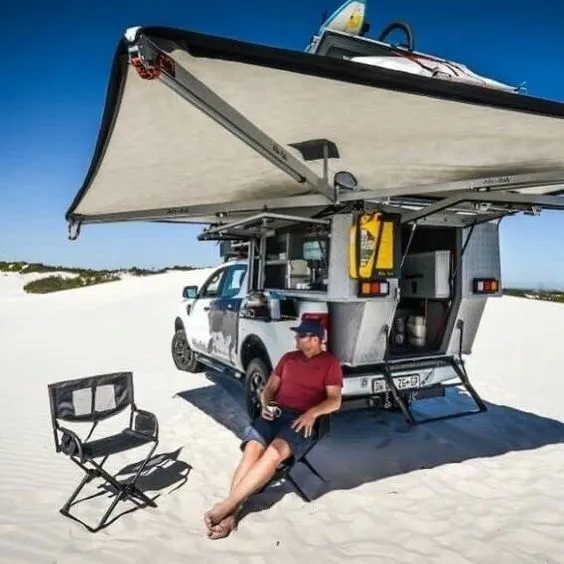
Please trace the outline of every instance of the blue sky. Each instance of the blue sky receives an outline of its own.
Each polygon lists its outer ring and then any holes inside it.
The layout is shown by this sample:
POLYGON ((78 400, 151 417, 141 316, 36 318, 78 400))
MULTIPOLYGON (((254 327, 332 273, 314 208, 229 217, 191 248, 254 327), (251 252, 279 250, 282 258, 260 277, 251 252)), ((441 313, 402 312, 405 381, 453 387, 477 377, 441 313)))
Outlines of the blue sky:
MULTIPOLYGON (((9 2, 0 0, 0 45, 4 60, 0 91, 0 260, 23 260, 57 264, 99 267, 141 266, 154 267, 177 264, 210 265, 218 261, 215 244, 196 242, 199 227, 135 223, 85 227, 78 241, 68 241, 64 214, 86 175, 97 137, 111 63, 117 43, 126 28, 137 24, 170 26, 301 51, 318 27, 324 9, 331 13, 342 1, 338 0, 286 0, 280 2, 217 0, 213 3, 188 0, 71 2, 66 0, 9 2)), ((561 40, 564 5, 556 0, 531 2, 468 0, 461 1, 369 0, 368 11, 372 38, 391 20, 408 20, 414 31, 417 49, 465 63, 476 72, 514 85, 527 81, 529 95, 564 101, 564 44, 561 40)), ((501 241, 504 284, 564 286, 564 213, 546 212, 535 218, 509 218, 502 222, 501 241)))

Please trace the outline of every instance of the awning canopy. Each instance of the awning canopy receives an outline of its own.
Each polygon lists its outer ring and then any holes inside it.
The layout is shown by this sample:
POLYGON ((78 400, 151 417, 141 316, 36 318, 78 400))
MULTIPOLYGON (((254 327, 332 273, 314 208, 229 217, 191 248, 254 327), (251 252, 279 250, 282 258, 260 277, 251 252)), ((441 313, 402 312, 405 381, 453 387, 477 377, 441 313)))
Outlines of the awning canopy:
POLYGON ((212 222, 220 213, 288 209, 297 206, 321 206, 335 203, 334 173, 344 170, 353 173, 360 187, 354 192, 340 192, 339 200, 407 196, 450 197, 458 191, 479 189, 518 193, 552 194, 564 190, 564 104, 477 86, 448 82, 326 57, 271 48, 165 28, 135 28, 120 42, 114 59, 101 129, 91 167, 67 214, 68 221, 84 223, 138 220, 212 222), (321 141, 327 145, 327 169, 317 153, 321 141))

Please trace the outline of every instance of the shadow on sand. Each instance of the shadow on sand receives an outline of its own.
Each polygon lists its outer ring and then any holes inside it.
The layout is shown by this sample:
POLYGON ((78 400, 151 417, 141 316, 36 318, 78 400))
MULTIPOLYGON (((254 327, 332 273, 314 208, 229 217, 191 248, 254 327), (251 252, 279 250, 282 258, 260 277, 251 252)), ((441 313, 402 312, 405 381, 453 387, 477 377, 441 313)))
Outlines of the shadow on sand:
MULTIPOLYGON (((480 414, 409 427, 400 413, 384 413, 370 410, 342 412, 332 416, 331 432, 319 442, 307 458, 324 476, 329 484, 321 492, 354 488, 362 484, 388 477, 476 458, 492 457, 515 451, 529 450, 564 442, 564 423, 506 406, 485 402, 489 411, 480 414)), ((208 373, 207 377, 213 384, 204 388, 181 392, 177 394, 240 437, 249 421, 245 411, 242 385, 238 381, 227 376, 208 373)), ((449 389, 446 398, 424 400, 418 401, 412 409, 416 417, 431 416, 465 410, 473 407, 471 399, 466 393, 455 389, 449 389)), ((286 484, 276 484, 253 498, 250 511, 266 509, 291 490, 286 484)), ((308 485, 300 483, 309 494, 308 485)))
MULTIPOLYGON (((136 482, 136 486, 154 502, 161 496, 164 489, 169 494, 180 488, 187 482, 189 474, 192 468, 189 464, 179 458, 182 447, 172 452, 156 454, 151 457, 136 482)), ((97 492, 74 501, 70 507, 80 506, 85 502, 104 496, 104 511, 116 495, 115 487, 105 482, 97 486, 97 492)), ((148 506, 144 503, 134 498, 118 505, 111 517, 102 528, 106 528, 122 516, 148 506)), ((131 483, 143 460, 127 465, 114 476, 120 483, 125 484, 131 483)), ((88 526, 84 519, 77 515, 70 515, 70 517, 83 525, 88 526)), ((102 511, 102 502, 99 502, 99 507, 102 511)))

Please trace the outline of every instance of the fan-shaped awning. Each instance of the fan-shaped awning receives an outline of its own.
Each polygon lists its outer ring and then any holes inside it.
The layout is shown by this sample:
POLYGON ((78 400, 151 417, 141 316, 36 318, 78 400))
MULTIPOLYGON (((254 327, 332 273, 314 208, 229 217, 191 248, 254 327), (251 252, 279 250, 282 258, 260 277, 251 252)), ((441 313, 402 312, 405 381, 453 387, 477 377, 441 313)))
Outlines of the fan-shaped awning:
POLYGON ((398 196, 441 198, 476 189, 494 191, 498 202, 511 192, 513 203, 535 203, 548 207, 560 207, 563 200, 548 195, 564 190, 564 104, 481 87, 428 78, 332 58, 271 48, 165 28, 138 28, 130 31, 118 46, 111 74, 103 121, 90 169, 66 216, 72 222, 88 223, 140 220, 212 222, 218 213, 254 213, 258 211, 322 206, 349 199, 373 199, 398 196), (332 177, 339 170, 351 171, 359 182, 357 191, 336 193, 332 177))

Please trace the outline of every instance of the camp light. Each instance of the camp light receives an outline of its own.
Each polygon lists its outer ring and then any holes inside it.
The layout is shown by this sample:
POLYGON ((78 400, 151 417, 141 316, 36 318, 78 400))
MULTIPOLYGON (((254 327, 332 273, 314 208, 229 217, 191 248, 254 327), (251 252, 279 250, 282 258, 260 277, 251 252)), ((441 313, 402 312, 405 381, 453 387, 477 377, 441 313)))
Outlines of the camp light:
POLYGON ((390 289, 389 282, 384 280, 382 281, 367 281, 359 283, 359 297, 368 297, 385 296, 389 294, 390 289))
POLYGON ((340 171, 335 174, 334 179, 334 186, 338 187, 342 190, 346 190, 353 191, 358 188, 358 183, 356 177, 351 173, 347 171, 340 171))
POLYGON ((497 279, 493 278, 481 278, 479 279, 473 279, 473 292, 477 294, 488 294, 497 293, 500 287, 497 279))

